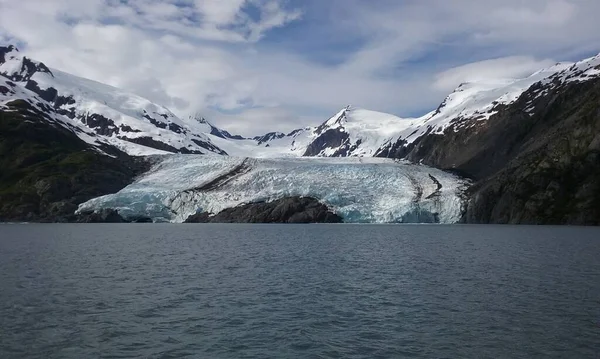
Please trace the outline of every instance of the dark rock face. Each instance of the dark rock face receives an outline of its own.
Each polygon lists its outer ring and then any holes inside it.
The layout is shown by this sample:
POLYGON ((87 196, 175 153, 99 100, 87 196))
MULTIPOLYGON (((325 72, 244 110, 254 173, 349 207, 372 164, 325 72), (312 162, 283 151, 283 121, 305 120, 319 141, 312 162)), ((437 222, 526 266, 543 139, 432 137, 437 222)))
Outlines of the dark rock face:
POLYGON ((145 110, 144 113, 142 117, 146 119, 155 126, 163 129, 167 128, 167 124, 161 121, 159 121, 150 116, 145 110))
POLYGON ((180 151, 174 147, 166 144, 162 142, 157 141, 149 137, 141 137, 131 138, 120 136, 119 138, 126 141, 153 148, 169 152, 176 153, 180 151))
POLYGON ((10 89, 4 86, 0 86, 0 94, 5 95, 9 93, 14 93, 10 89))
POLYGON ((104 209, 94 212, 86 212, 78 214, 77 217, 76 222, 81 223, 125 223, 126 221, 120 216, 116 210, 112 209, 104 209))
POLYGON ((135 129, 134 129, 127 125, 120 125, 120 130, 124 132, 132 132, 137 133, 142 131, 135 129))
POLYGON ((210 124, 211 130, 210 134, 211 134, 218 137, 226 139, 241 140, 245 140, 246 138, 240 135, 233 135, 227 131, 225 130, 219 129, 211 125, 210 124))
POLYGON ((485 121, 472 121, 471 127, 461 128, 449 127, 443 135, 425 134, 409 146, 396 144, 382 151, 382 156, 403 158, 462 174, 475 180, 475 184, 469 191, 468 209, 463 221, 472 223, 574 224, 599 225, 600 218, 600 78, 584 82, 552 83, 543 88, 540 83, 533 86, 511 105, 496 107, 497 113, 485 121))
POLYGON ((185 132, 183 128, 180 126, 174 123, 169 123, 168 125, 168 129, 173 132, 180 134, 185 132))
POLYGON ((119 128, 115 125, 114 121, 99 114, 93 113, 94 114, 85 115, 80 118, 81 122, 85 124, 92 129, 98 134, 106 136, 111 136, 116 133, 119 133, 119 128))
MULTIPOLYGON (((151 116, 145 111, 142 117, 146 119, 155 126, 159 128, 165 129, 169 129, 168 130, 176 133, 181 134, 186 132, 182 127, 176 124, 171 122, 167 122, 167 123, 157 120, 151 116)), ((155 113, 161 117, 165 120, 169 119, 167 118, 169 117, 165 114, 161 114, 155 113)))
MULTIPOLYGON (((582 83, 572 83, 551 92, 546 96, 535 101, 535 114, 529 118, 524 118, 517 134, 502 133, 509 146, 503 146, 499 157, 506 160, 506 166, 482 179, 472 191, 465 220, 471 222, 547 224, 569 224, 600 225, 600 79, 582 83)), ((505 119, 515 115, 518 108, 513 106, 504 113, 500 113, 495 126, 500 126, 505 119)), ((494 158, 498 164, 498 156, 486 154, 486 158, 494 158)), ((526 93, 519 101, 523 101, 532 94, 526 93)))
POLYGON ((227 155, 227 153, 214 145, 210 143, 196 139, 192 139, 190 140, 199 146, 207 149, 215 153, 217 153, 223 155, 227 155))
POLYGON ((562 157, 567 163, 551 162, 542 154, 531 154, 511 164, 508 168, 489 178, 480 182, 472 189, 465 219, 469 223, 499 223, 600 225, 600 151, 594 150, 580 156, 569 158, 562 157))
POLYGON ((309 144, 303 156, 311 157, 313 156, 317 156, 323 151, 328 148, 338 148, 332 156, 335 157, 345 156, 349 149, 349 134, 346 132, 339 129, 328 129, 317 137, 314 141, 309 144))
POLYGON ((287 134, 286 137, 292 137, 302 132, 303 131, 305 130, 303 129, 297 129, 295 130, 294 130, 287 134))
POLYGON ((130 157, 114 148, 102 149, 116 157, 110 157, 97 152, 66 128, 48 121, 43 114, 24 101, 13 101, 7 105, 11 111, 0 111, 0 192, 0 221, 35 221, 54 222, 77 221, 73 214, 79 204, 95 197, 116 192, 132 182, 137 175, 149 169, 150 164, 143 160, 130 157))
MULTIPOLYGON (((327 156, 332 157, 343 157, 347 156, 360 145, 360 141, 353 145, 350 142, 350 137, 343 125, 347 115, 346 111, 342 111, 340 115, 332 122, 330 120, 320 125, 315 131, 317 136, 308 146, 303 156, 312 157, 321 155, 324 150, 329 149, 335 149, 335 151, 327 156), (335 125, 335 128, 330 128, 335 125)), ((349 106, 345 109, 348 110, 349 106)))
POLYGON ((280 139, 287 136, 283 133, 279 132, 271 132, 261 136, 254 137, 254 141, 255 139, 257 141, 259 145, 273 140, 276 139, 280 139))
POLYGON ((188 223, 342 223, 343 219, 331 211, 323 204, 314 198, 302 197, 287 197, 271 202, 261 202, 246 204, 238 207, 227 209, 213 216, 205 212, 196 214, 189 217, 185 222, 188 223))
POLYGON ((10 45, 6 47, 4 46, 0 46, 0 64, 6 62, 6 57, 5 59, 6 54, 7 54, 13 51, 18 51, 18 49, 12 45, 10 45))
POLYGON ((28 90, 29 90, 37 94, 38 95, 44 100, 48 102, 52 102, 56 99, 58 94, 57 90, 51 87, 47 89, 43 90, 40 88, 37 82, 33 80, 28 80, 25 86, 28 90))
MULTIPOLYGON (((146 136, 131 138, 123 136, 118 136, 118 138, 127 141, 141 145, 173 153, 192 154, 202 154, 202 151, 193 150, 183 147, 178 149, 172 146, 162 142, 158 141, 146 136)), ((199 146, 223 155, 227 155, 228 154, 213 145, 209 143, 195 139, 190 140, 195 143, 199 146)))
POLYGON ((69 105, 75 105, 76 103, 72 96, 57 96, 54 100, 54 107, 57 108, 58 108, 69 105))

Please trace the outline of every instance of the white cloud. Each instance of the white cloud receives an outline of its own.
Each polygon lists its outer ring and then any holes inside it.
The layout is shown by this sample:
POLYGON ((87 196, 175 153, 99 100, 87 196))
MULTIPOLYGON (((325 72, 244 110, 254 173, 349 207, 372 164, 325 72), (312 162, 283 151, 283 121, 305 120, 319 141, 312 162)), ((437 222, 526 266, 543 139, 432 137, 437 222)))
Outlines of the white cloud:
POLYGON ((252 23, 248 26, 250 30, 249 35, 249 40, 256 42, 262 38, 266 31, 283 26, 288 23, 295 21, 301 18, 302 12, 298 9, 288 12, 282 9, 278 1, 271 1, 266 2, 264 7, 260 7, 261 21, 252 23))
POLYGON ((437 89, 447 91, 451 91, 463 82, 472 82, 483 81, 493 79, 516 79, 526 77, 539 70, 554 64, 553 60, 536 60, 535 58, 527 56, 514 56, 509 57, 480 61, 456 67, 437 74, 433 85, 437 89))
POLYGON ((240 133, 249 136, 254 136, 264 134, 268 132, 279 132, 288 133, 292 129, 300 128, 308 124, 320 123, 324 119, 320 116, 314 116, 299 115, 299 112, 282 107, 274 106, 270 107, 256 108, 247 109, 241 114, 225 114, 209 110, 203 116, 210 118, 213 123, 217 123, 225 128, 232 133, 240 133), (258 127, 258 131, 248 130, 258 127))
POLYGON ((556 0, 554 1, 547 1, 540 7, 530 7, 522 5, 513 7, 502 7, 495 10, 491 13, 491 18, 495 23, 500 24, 510 23, 515 24, 522 24, 528 26, 561 26, 566 24, 573 19, 577 11, 577 6, 573 3, 562 0, 556 0))

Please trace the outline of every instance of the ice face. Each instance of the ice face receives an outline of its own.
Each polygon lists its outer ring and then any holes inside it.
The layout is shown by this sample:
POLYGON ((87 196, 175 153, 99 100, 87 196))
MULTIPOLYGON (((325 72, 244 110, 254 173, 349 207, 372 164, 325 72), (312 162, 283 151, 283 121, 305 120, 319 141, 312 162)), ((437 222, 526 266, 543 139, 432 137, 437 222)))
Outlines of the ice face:
POLYGON ((149 217, 157 221, 182 222, 190 215, 200 211, 214 213, 246 203, 275 200, 287 196, 306 196, 315 197, 327 205, 349 223, 384 223, 405 222, 454 223, 460 219, 462 207, 461 193, 468 186, 465 181, 445 172, 425 166, 374 158, 306 158, 256 159, 210 155, 168 155, 149 172, 135 182, 117 193, 93 199, 81 205, 79 211, 113 208, 126 218, 141 216, 149 217))

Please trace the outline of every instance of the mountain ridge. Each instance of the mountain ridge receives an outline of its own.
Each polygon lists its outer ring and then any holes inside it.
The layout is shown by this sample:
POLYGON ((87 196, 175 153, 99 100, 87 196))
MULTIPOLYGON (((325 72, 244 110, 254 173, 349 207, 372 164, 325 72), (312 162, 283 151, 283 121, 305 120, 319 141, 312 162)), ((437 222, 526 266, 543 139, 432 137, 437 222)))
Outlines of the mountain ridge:
MULTIPOLYGON (((185 121, 179 118, 166 108, 119 89, 52 69, 21 54, 16 47, 11 45, 0 48, 0 74, 35 94, 43 100, 35 99, 37 103, 47 102, 46 106, 52 107, 57 114, 68 117, 69 125, 83 128, 83 132, 94 132, 101 141, 106 141, 133 155, 172 153, 210 153, 244 155, 255 157, 319 156, 328 157, 351 156, 370 156, 414 159, 410 152, 414 142, 420 137, 445 133, 446 127, 476 126, 478 122, 486 120, 501 106, 513 103, 528 87, 561 72, 565 82, 571 67, 595 61, 597 56, 574 63, 561 63, 542 69, 523 79, 502 79, 462 83, 442 101, 436 109, 422 116, 414 118, 402 118, 389 114, 347 106, 320 125, 298 129, 286 134, 279 132, 272 132, 250 138, 234 134, 217 127, 198 114, 185 121)), ((9 92, 7 86, 3 86, 2 94, 6 97, 9 92)), ((0 97, 0 105, 7 102, 0 97)))
MULTIPOLYGON (((74 150, 86 152, 131 163, 131 157, 174 153, 266 158, 307 157, 383 157, 430 166, 470 178, 473 184, 465 194, 465 205, 462 221, 469 223, 485 223, 600 224, 600 152, 600 55, 574 63, 558 63, 521 79, 501 79, 462 83, 434 110, 420 117, 402 118, 390 114, 347 106, 319 125, 295 130, 289 133, 273 132, 251 138, 235 135, 217 127, 199 115, 183 120, 164 107, 125 91, 50 68, 21 54, 15 46, 0 47, 0 113, 12 124, 19 118, 42 123, 52 136, 64 136, 65 129, 83 143, 55 155, 59 158, 71 156, 74 150)), ((40 212, 23 218, 51 218, 53 206, 35 194, 35 181, 24 183, 17 177, 25 170, 20 167, 5 179, 10 187, 19 184, 20 191, 39 203, 30 206, 40 212)), ((13 160, 37 166, 46 160, 36 154, 29 159, 28 151, 35 151, 37 139, 19 131, 23 143, 32 142, 13 160)), ((108 160, 121 173, 127 173, 119 186, 133 180, 130 171, 108 160)), ((82 198, 65 200, 71 210, 82 198)), ((10 218, 9 207, 3 209, 4 218, 10 218)), ((98 196, 113 187, 94 192, 98 196)), ((8 150, 6 159, 10 164, 12 154, 8 150)))

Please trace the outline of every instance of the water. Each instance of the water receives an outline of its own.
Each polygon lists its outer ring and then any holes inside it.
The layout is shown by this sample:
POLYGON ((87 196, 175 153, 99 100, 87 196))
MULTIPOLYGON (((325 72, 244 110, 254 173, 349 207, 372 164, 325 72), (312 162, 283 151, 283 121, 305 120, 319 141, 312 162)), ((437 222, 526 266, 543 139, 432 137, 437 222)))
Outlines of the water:
POLYGON ((0 225, 0 358, 181 358, 600 358, 600 229, 566 227, 307 225, 0 225))

